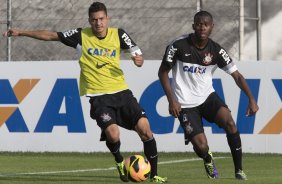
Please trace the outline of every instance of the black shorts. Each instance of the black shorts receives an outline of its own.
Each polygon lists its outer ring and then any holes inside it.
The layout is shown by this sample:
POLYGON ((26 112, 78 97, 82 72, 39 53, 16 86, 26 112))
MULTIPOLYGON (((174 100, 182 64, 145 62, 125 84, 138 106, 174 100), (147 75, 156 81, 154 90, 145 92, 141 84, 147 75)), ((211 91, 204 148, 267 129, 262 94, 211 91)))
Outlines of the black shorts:
POLYGON ((146 117, 145 112, 139 104, 134 96, 130 90, 125 90, 120 92, 112 94, 107 94, 99 96, 91 97, 89 101, 91 105, 90 112, 91 119, 95 119, 99 127, 104 131, 108 126, 112 124, 116 124, 122 127, 130 130, 134 129, 134 128, 138 121, 142 117, 146 117))
POLYGON ((220 98, 215 92, 212 92, 208 97, 204 103, 196 107, 190 108, 182 108, 182 109, 178 118, 182 127, 184 131, 185 141, 186 146, 195 135, 205 132, 204 131, 202 119, 203 118, 212 123, 213 121, 214 123, 214 119, 220 107, 224 107, 228 108, 228 107, 220 98))

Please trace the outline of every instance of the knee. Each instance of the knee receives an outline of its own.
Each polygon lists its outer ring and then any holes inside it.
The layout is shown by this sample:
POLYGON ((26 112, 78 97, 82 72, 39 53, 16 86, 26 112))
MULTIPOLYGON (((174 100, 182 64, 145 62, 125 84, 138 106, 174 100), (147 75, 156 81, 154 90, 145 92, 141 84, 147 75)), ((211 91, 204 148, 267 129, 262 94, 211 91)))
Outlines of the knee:
POLYGON ((227 134, 233 134, 237 132, 237 128, 234 121, 228 121, 225 123, 224 130, 225 130, 227 134))
POLYGON ((142 141, 145 141, 150 140, 153 136, 153 134, 150 129, 144 129, 140 131, 139 130, 138 134, 142 141))
POLYGON ((221 127, 227 132, 225 133, 231 134, 236 132, 237 130, 237 128, 232 116, 228 108, 223 107, 221 108, 220 108, 215 118, 215 123, 221 127))
POLYGON ((201 155, 204 153, 208 152, 209 148, 207 144, 208 143, 201 143, 199 144, 195 146, 194 145, 194 150, 201 155))
POLYGON ((118 126, 115 124, 113 124, 109 126, 105 129, 105 133, 108 141, 112 142, 116 142, 120 140, 120 134, 118 126))
POLYGON ((149 122, 148 122, 147 118, 140 118, 136 126, 135 125, 135 129, 142 141, 145 141, 151 139, 153 136, 153 134, 150 128, 149 122))
POLYGON ((209 150, 209 148, 206 138, 201 136, 202 137, 198 136, 198 138, 193 140, 192 138, 192 140, 193 148, 195 152, 198 156, 202 158, 204 154, 205 155, 209 150))
POLYGON ((139 133, 140 138, 142 141, 146 141, 152 139, 153 136, 152 133, 147 132, 141 135, 139 133))

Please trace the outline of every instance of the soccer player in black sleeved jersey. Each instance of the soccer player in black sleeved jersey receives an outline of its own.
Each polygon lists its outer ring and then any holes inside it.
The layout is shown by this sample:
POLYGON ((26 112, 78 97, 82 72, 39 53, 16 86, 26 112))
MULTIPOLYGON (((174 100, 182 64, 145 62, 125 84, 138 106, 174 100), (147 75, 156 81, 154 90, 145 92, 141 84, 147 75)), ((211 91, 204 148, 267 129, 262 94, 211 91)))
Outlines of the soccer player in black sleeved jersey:
POLYGON ((90 116, 97 121, 98 126, 102 129, 101 140, 105 140, 108 148, 114 156, 121 181, 128 182, 128 178, 124 175, 124 163, 123 158, 120 152, 120 135, 119 126, 127 129, 136 131, 143 142, 144 148, 144 153, 151 165, 150 181, 156 183, 165 183, 168 178, 158 176, 157 169, 158 155, 156 143, 147 118, 144 111, 133 95, 124 79, 124 75, 120 67, 120 51, 122 50, 131 53, 133 62, 140 68, 144 61, 141 50, 139 48, 124 30, 116 28, 108 27, 109 18, 107 14, 106 6, 102 3, 98 2, 94 2, 89 8, 89 21, 90 27, 86 28, 79 28, 62 32, 42 31, 28 31, 11 29, 4 33, 4 36, 25 36, 41 40, 50 41, 60 41, 66 45, 77 49, 80 57, 79 62, 81 70, 80 75, 80 95, 84 95, 90 98, 90 116))
POLYGON ((170 114, 179 119, 181 125, 184 131, 185 139, 185 144, 192 143, 195 153, 204 160, 204 164, 208 178, 218 178, 218 174, 210 151, 208 145, 206 136, 203 129, 202 118, 204 118, 210 122, 214 122, 220 127, 224 128, 227 134, 227 140, 232 154, 235 170, 235 179, 246 180, 247 178, 242 169, 242 155, 241 138, 227 105, 222 101, 216 93, 212 85, 212 76, 214 71, 218 67, 232 76, 239 88, 245 92, 249 99, 249 103, 246 113, 247 116, 253 116, 258 110, 258 106, 244 78, 239 72, 235 64, 224 49, 220 45, 209 38, 214 25, 212 15, 206 11, 201 11, 195 14, 193 27, 194 33, 182 36, 174 40, 167 48, 159 70, 159 77, 163 88, 169 103, 169 110, 170 114), (172 69, 172 82, 170 83, 168 74, 172 69))

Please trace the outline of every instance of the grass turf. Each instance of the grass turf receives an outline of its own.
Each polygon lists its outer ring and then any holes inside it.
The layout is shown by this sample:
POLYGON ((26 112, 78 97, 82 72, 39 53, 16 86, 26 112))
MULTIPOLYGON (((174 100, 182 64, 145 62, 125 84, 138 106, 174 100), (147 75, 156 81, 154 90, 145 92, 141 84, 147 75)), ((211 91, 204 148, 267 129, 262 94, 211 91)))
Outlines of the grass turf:
MULTIPOLYGON (((114 159, 110 153, 20 153, 2 152, 0 155, 0 183, 11 184, 11 183, 32 184, 50 183, 71 184, 86 184, 90 183, 101 184, 108 184, 123 183, 119 180, 118 173, 115 168, 114 159)), ((197 159, 197 156, 193 153, 159 153, 159 176, 168 176, 168 182, 174 184, 192 183, 195 184, 215 183, 226 184, 238 183, 239 181, 234 179, 234 172, 232 159, 230 154, 224 153, 213 153, 218 171, 220 179, 214 180, 208 179, 205 173, 202 160, 197 159)), ((244 170, 248 177, 248 181, 243 181, 244 183, 263 184, 274 184, 281 183, 282 179, 282 155, 278 154, 244 154, 243 162, 244 170)), ((134 153, 122 153, 125 157, 134 153)))

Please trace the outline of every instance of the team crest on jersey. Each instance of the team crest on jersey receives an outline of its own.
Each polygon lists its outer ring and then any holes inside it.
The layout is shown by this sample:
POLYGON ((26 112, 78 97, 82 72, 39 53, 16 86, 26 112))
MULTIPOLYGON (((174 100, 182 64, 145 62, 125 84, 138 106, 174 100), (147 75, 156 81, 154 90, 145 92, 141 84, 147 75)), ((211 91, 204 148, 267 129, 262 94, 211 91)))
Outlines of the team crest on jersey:
POLYGON ((109 113, 104 113, 100 116, 103 122, 107 122, 111 120, 111 115, 110 117, 109 113))
POLYGON ((185 122, 185 131, 188 135, 192 133, 193 131, 193 129, 190 122, 185 122))
POLYGON ((186 134, 188 134, 188 135, 192 133, 193 131, 193 126, 192 128, 191 124, 188 119, 187 114, 184 114, 183 117, 184 126, 186 134))
POLYGON ((213 55, 210 53, 206 53, 205 56, 204 60, 203 58, 203 63, 206 65, 210 64, 212 61, 213 55))

